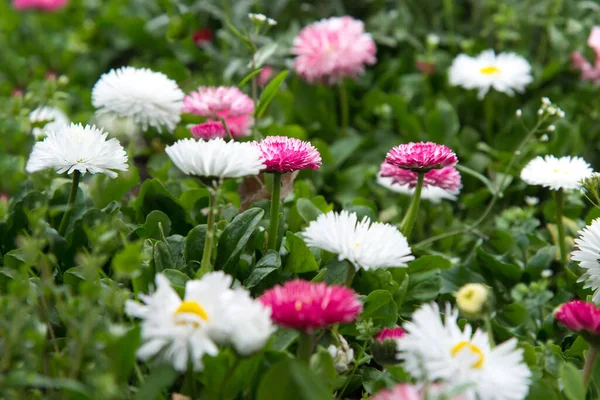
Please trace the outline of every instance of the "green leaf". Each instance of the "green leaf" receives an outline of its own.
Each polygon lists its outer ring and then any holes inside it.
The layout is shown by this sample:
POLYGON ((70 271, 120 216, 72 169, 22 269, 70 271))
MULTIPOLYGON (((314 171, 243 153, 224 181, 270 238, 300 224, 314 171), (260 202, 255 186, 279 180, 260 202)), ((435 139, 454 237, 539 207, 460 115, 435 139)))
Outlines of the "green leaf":
POLYGON ((279 253, 273 250, 269 250, 259 261, 254 268, 249 276, 244 283, 245 288, 251 288, 255 286, 263 280, 267 276, 273 272, 281 268, 281 259, 279 253))
POLYGON ((301 238, 290 232, 286 232, 286 248, 290 251, 286 258, 283 270, 287 272, 295 273, 296 274, 318 270, 318 264, 315 259, 314 256, 308 247, 301 238))
POLYGON ((243 35, 242 34, 230 21, 226 20, 225 21, 226 25, 232 33, 242 41, 250 50, 254 51, 255 47, 254 46, 249 40, 248 38, 243 35))
POLYGON ((176 233, 184 235, 192 229, 191 221, 185 210, 179 202, 163 185, 158 179, 148 179, 143 183, 138 196, 134 204, 136 211, 136 218, 140 221, 145 219, 145 216, 155 210, 161 211, 169 217, 171 224, 171 229, 176 233))
POLYGON ((116 253, 112 260, 111 266, 117 277, 132 277, 138 275, 137 273, 141 266, 142 262, 142 251, 143 241, 134 241, 136 242, 127 243, 123 249, 116 253))
POLYGON ((354 136, 355 137, 349 137, 338 140, 331 145, 331 153, 336 155, 335 156, 333 165, 333 169, 336 170, 353 154, 356 152, 362 142, 363 138, 354 136))
POLYGON ((136 358, 136 352, 140 345, 141 340, 140 327, 136 326, 125 333, 117 342, 114 356, 115 376, 122 382, 127 382, 132 371, 133 370, 136 358))
POLYGON ((178 270, 172 269, 167 269, 162 271, 163 275, 170 281, 173 288, 177 291, 179 295, 183 297, 185 292, 185 288, 186 282, 191 279, 182 272, 178 270))
POLYGON ((157 241, 154 246, 153 256, 155 268, 156 273, 159 273, 166 269, 174 269, 175 267, 169 248, 165 242, 161 241, 157 241))
POLYGON ((275 96, 280 86, 283 82, 289 73, 289 71, 282 71, 274 78, 270 81, 261 94, 258 105, 255 112, 255 117, 259 118, 263 115, 267 107, 272 100, 275 96))
POLYGON ((310 370, 320 377, 322 381, 326 382, 331 389, 333 389, 334 382, 337 375, 334 361, 328 351, 324 348, 319 346, 316 353, 311 356, 309 364, 310 370))
POLYGON ((361 315, 361 320, 366 320, 371 319, 375 326, 393 326, 396 322, 398 318, 398 311, 397 306, 389 292, 385 290, 375 290, 369 294, 365 300, 363 311, 361 315))
POLYGON ((315 206, 313 202, 307 199, 303 198, 299 198, 296 202, 297 212, 298 210, 299 215, 303 218, 306 223, 310 223, 312 221, 316 220, 323 212, 316 206, 315 206))
POLYGON ((427 302, 435 299, 439 294, 442 286, 442 282, 439 270, 435 269, 424 272, 409 274, 408 289, 405 298, 405 302, 411 303, 418 302, 418 303, 427 302))
POLYGON ((184 252, 186 261, 188 262, 193 260, 201 262, 203 254, 206 235, 207 229, 207 225, 203 224, 195 227, 189 232, 185 240, 185 248, 184 252))
POLYGON ((19 388, 32 387, 42 389, 57 390, 64 394, 70 394, 76 396, 75 398, 84 399, 90 399, 91 394, 88 388, 84 385, 76 380, 65 378, 52 378, 33 372, 28 373, 20 370, 9 372, 2 383, 4 388, 19 388))
POLYGON ((263 68, 260 68, 253 71, 245 77, 238 83, 237 87, 241 87, 243 86, 255 76, 261 72, 263 68))
POLYGON ((180 374, 169 365, 162 365, 152 370, 149 376, 146 378, 144 383, 135 396, 135 400, 154 400, 160 393, 171 385, 180 374))
POLYGON ((259 386, 256 398, 258 400, 332 400, 332 394, 323 383, 322 380, 304 365, 293 359, 286 358, 272 366, 268 372, 263 377, 259 386))
POLYGON ((481 266, 485 269, 489 271, 492 275, 508 284, 515 284, 520 280, 522 272, 521 268, 519 266, 502 261, 498 256, 494 256, 486 252, 482 247, 478 247, 476 252, 481 261, 481 266))
POLYGON ((424 255, 415 260, 408 263, 408 273, 411 274, 425 272, 437 269, 442 270, 449 269, 451 266, 451 262, 447 258, 437 255, 424 255))
POLYGON ((560 376, 564 389, 564 393, 569 400, 585 400, 586 396, 586 392, 585 388, 583 384, 581 375, 577 368, 572 364, 564 361, 560 368, 560 376))
POLYGON ((150 238, 160 240, 169 235, 171 227, 171 222, 166 214, 158 210, 154 210, 147 215, 143 231, 143 238, 150 238))
POLYGON ((240 254, 264 215, 264 210, 257 208, 251 208, 235 217, 223 231, 218 243, 218 252, 215 264, 215 268, 223 270, 228 273, 232 273, 239 259, 240 254))

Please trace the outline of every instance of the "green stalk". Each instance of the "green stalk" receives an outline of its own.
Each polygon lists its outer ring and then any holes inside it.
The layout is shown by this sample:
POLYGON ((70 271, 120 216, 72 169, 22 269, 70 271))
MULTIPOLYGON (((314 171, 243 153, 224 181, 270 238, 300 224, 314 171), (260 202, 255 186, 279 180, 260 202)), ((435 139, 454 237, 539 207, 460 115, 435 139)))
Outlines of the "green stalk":
POLYGON ((227 136, 231 142, 232 141, 234 140, 234 139, 230 131, 224 118, 220 117, 219 116, 219 121, 221 122, 225 129, 227 136))
POLYGON ((495 345, 490 315, 486 314, 483 320, 484 322, 485 327, 487 331, 490 347, 494 347, 495 345))
POLYGON ((565 233, 563 221, 564 195, 563 189, 562 188, 554 192, 554 194, 556 205, 556 219, 558 234, 558 238, 557 238, 560 251, 560 257, 563 268, 566 268, 568 257, 566 248, 565 237, 565 233))
POLYGON ((73 178, 71 190, 68 200, 67 207, 59 227, 58 235, 64 236, 67 228, 74 208, 74 204, 76 200, 79 182, 80 182, 81 174, 77 169, 73 173, 73 178))
POLYGON ((588 387, 598 353, 597 349, 593 346, 590 345, 586 356, 583 373, 583 381, 584 389, 588 387))
POLYGON ((343 138, 346 134, 346 130, 349 124, 349 107, 347 91, 345 85, 343 81, 341 81, 338 86, 339 88, 339 95, 340 117, 340 127, 341 135, 343 138))
POLYGON ((492 145, 492 141, 494 136, 494 104, 492 98, 492 93, 488 92, 484 100, 484 105, 485 109, 484 110, 486 126, 485 135, 487 143, 492 145))
POLYGON ((405 237, 409 237, 411 233, 415 223, 419 208, 421 193, 423 185, 425 172, 418 172, 418 178, 417 183, 411 204, 401 224, 400 228, 405 237))
POLYGON ((216 190, 209 188, 209 207, 207 225, 207 229, 201 263, 201 267, 202 275, 212 271, 211 258, 215 234, 216 201, 216 190))
POLYGON ((297 348, 297 359, 307 365, 308 365, 312 352, 313 342, 313 338, 311 334, 301 331, 298 339, 297 348))
POLYGON ((270 217, 270 224, 268 234, 268 249, 275 250, 277 251, 278 231, 280 202, 282 173, 272 173, 273 177, 271 198, 270 217))
POLYGON ((354 276, 356 272, 356 270, 353 264, 347 261, 346 260, 347 266, 347 270, 346 281, 345 283, 347 287, 351 287, 354 276))

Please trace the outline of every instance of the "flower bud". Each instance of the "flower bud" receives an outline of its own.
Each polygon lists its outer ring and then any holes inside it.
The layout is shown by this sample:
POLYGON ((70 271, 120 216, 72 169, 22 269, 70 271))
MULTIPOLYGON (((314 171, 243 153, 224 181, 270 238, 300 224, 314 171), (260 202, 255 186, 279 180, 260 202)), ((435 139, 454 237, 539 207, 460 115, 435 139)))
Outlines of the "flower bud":
POLYGON ((488 287, 479 283, 469 283, 460 288, 456 295, 456 299, 457 305, 462 314, 469 318, 481 318, 489 311, 490 295, 488 287))
POLYGON ((381 365, 394 364, 398 362, 396 355, 397 353, 397 339, 401 338, 406 333, 402 328, 398 327, 399 328, 385 328, 375 335, 373 344, 371 349, 374 359, 381 365))

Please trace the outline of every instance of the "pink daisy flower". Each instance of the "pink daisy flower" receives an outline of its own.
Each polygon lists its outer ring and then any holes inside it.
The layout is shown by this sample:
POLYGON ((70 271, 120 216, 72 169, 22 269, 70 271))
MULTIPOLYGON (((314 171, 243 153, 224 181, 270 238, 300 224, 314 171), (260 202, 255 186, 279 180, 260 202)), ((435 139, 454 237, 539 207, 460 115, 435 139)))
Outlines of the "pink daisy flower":
POLYGON ((405 169, 421 171, 428 171, 434 169, 438 169, 449 166, 453 166, 457 164, 458 160, 454 152, 446 146, 430 142, 412 142, 407 144, 403 144, 396 146, 389 151, 386 157, 385 161, 390 164, 405 169))
POLYGON ((264 87, 271 79, 275 73, 275 69, 269 66, 265 66, 261 71, 258 76, 258 85, 262 87, 264 87))
POLYGON ((67 5, 68 0, 13 0, 12 4, 14 8, 18 10, 29 9, 37 9, 47 11, 54 11, 59 9, 67 5))
POLYGON ((208 121, 194 126, 190 128, 191 135, 197 139, 210 140, 216 138, 226 138, 226 130, 222 123, 218 121, 208 121))
MULTIPOLYGON (((423 187, 437 187, 445 190, 452 195, 458 194, 462 188, 461 176, 457 169, 453 167, 445 167, 440 169, 433 169, 425 173, 423 183, 423 187)), ((397 167, 386 162, 383 162, 380 168, 380 175, 383 177, 392 177, 392 184, 407 185, 411 188, 416 187, 418 178, 417 172, 397 167)))
POLYGON ((251 133, 250 129, 254 122, 253 116, 254 110, 254 103, 252 99, 241 91, 236 87, 214 87, 200 86, 196 92, 192 92, 183 99, 183 112, 190 113, 206 117, 213 121, 217 120, 217 118, 223 118, 229 130, 234 138, 238 138, 247 136, 251 133))
POLYGON ((384 328, 376 334, 374 338, 376 341, 383 342, 386 340, 391 339, 397 339, 403 336, 406 332, 400 327, 392 328, 386 328, 388 327, 384 328))
POLYGON ((365 65, 373 65, 376 61, 376 46, 370 35, 364 32, 364 23, 348 16, 324 19, 305 27, 294 40, 294 46, 291 51, 296 57, 294 64, 294 69, 302 78, 311 83, 320 82, 331 84, 335 83, 346 77, 354 78, 365 70, 365 65))
MULTIPOLYGON (((422 388, 414 385, 402 383, 396 385, 391 389, 385 389, 378 392, 369 398, 372 400, 422 400, 424 395, 422 388)), ((443 385, 439 384, 434 384, 429 386, 428 391, 428 399, 438 399, 440 395, 444 394, 445 389, 443 385)), ((453 400, 466 400, 466 397, 458 395, 451 398, 453 400)), ((444 395, 443 399, 450 398, 445 396, 444 395)))
POLYGON ((260 297, 260 301, 266 306, 270 307, 272 311, 272 320, 282 326, 303 330, 307 332, 334 324, 354 322, 362 310, 362 306, 355 292, 346 287, 334 285, 329 286, 325 283, 313 283, 308 281, 296 279, 296 280, 286 282, 283 286, 278 285, 267 291, 260 297))
POLYGON ((213 35, 212 31, 208 28, 201 28, 192 33, 192 39, 194 43, 197 47, 203 47, 211 43, 212 40, 214 35, 213 35))
POLYGON ((587 333, 596 336, 600 336, 600 310, 596 305, 579 300, 574 300, 561 305, 555 313, 555 318, 569 329, 576 332, 587 333))
POLYGON ((310 142, 306 142, 295 138, 290 138, 283 136, 269 136, 255 144, 261 151, 264 159, 266 167, 263 171, 270 172, 277 172, 281 173, 307 169, 316 170, 321 166, 321 157, 317 149, 312 146, 310 142))

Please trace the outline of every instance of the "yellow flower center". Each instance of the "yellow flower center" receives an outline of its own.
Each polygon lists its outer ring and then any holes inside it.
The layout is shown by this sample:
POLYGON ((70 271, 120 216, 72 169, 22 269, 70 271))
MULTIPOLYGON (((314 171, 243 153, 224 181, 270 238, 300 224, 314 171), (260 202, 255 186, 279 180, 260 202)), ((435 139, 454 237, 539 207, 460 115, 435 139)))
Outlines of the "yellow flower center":
POLYGON ((474 354, 478 357, 477 361, 472 365, 472 368, 480 368, 483 366, 484 358, 484 354, 482 350, 478 347, 467 341, 461 341, 451 349, 451 356, 455 357, 462 351, 467 350, 474 354))
POLYGON ((357 248, 361 245, 358 243, 357 243, 355 244, 355 248, 357 248))
POLYGON ((298 299, 295 303, 295 307, 296 311, 300 311, 302 309, 302 305, 303 305, 301 301, 299 300, 298 299))
POLYGON ((486 66, 488 67, 481 68, 480 72, 483 74, 488 75, 496 74, 502 72, 497 67, 493 66, 486 66))
POLYGON ((177 310, 175 311, 175 315, 185 313, 194 314, 198 316, 202 319, 206 321, 208 320, 208 315, 202 306, 195 301, 191 300, 184 300, 181 304, 177 310))

